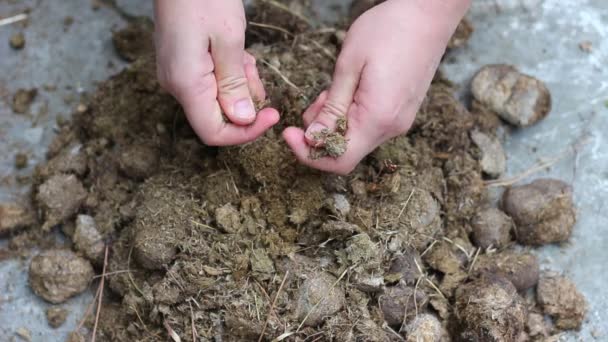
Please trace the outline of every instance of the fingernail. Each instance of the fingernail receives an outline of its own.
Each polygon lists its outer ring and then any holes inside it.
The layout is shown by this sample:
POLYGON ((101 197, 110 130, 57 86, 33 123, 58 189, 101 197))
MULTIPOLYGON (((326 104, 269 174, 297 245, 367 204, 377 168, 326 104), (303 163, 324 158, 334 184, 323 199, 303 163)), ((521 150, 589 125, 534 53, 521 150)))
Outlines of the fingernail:
POLYGON ((324 130, 328 129, 327 128, 326 126, 317 122, 313 122, 308 128, 305 134, 306 138, 310 140, 315 140, 315 135, 316 135, 324 130))
POLYGON ((251 100, 251 99, 246 98, 248 99, 243 99, 238 101, 234 104, 233 111, 233 113, 237 118, 245 120, 253 118, 255 115, 255 109, 251 100))

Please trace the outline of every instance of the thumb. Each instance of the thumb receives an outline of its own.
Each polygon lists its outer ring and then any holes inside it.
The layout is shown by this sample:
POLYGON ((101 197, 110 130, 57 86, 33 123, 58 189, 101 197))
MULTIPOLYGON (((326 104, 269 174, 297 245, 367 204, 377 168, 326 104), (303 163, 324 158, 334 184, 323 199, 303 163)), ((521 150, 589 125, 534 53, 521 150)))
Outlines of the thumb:
POLYGON ((223 37, 216 40, 212 40, 211 53, 215 66, 215 75, 217 80, 218 92, 218 101, 224 113, 230 121, 238 125, 248 125, 255 121, 256 116, 256 112, 249 88, 248 84, 248 80, 243 62, 245 57, 244 44, 244 33, 231 37, 223 37))
POLYGON ((318 141, 321 132, 326 131, 335 132, 338 120, 345 118, 352 103, 358 86, 362 67, 362 63, 355 63, 355 61, 343 52, 338 59, 334 73, 333 80, 328 93, 327 98, 320 111, 311 122, 306 131, 305 138, 310 145, 316 145, 323 144, 323 141, 318 141))

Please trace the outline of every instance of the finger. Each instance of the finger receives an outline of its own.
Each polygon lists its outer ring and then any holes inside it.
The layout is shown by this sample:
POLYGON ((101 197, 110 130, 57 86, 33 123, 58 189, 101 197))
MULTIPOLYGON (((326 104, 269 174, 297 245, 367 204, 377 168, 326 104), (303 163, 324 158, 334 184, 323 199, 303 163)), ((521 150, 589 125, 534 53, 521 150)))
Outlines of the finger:
MULTIPOLYGON (((231 122, 241 125, 247 125, 255 121, 256 114, 254 104, 249 89, 249 82, 245 72, 245 68, 243 62, 245 57, 244 44, 244 34, 237 21, 221 35, 212 37, 210 50, 215 66, 215 74, 218 86, 218 101, 225 114, 231 122)), ((228 21, 225 25, 231 25, 228 21)))
POLYGON ((254 101, 259 103, 264 101, 266 97, 265 89, 261 80, 259 74, 256 64, 256 59, 252 55, 245 51, 244 59, 244 63, 245 73, 248 80, 248 85, 249 89, 254 101))
POLYGON ((314 103, 309 106, 303 114, 303 119, 304 129, 308 128, 311 123, 321 110, 324 104, 327 99, 328 91, 323 91, 317 98, 314 103))
POLYGON ((360 134, 356 132, 346 136, 348 140, 346 153, 338 158, 324 157, 326 158, 314 159, 310 158, 312 148, 307 142, 304 131, 299 128, 293 127, 289 127, 283 131, 283 137, 292 150, 299 162, 310 167, 324 171, 342 175, 346 175, 352 171, 363 158, 379 145, 375 142, 367 138, 365 134, 360 134))
POLYGON ((324 130, 334 131, 338 120, 346 116, 348 110, 353 101, 354 95, 358 85, 363 65, 362 61, 347 51, 343 51, 337 61, 332 83, 327 98, 320 112, 311 123, 307 129, 305 136, 309 144, 314 145, 318 145, 323 142, 316 141, 315 137, 320 132, 324 130))

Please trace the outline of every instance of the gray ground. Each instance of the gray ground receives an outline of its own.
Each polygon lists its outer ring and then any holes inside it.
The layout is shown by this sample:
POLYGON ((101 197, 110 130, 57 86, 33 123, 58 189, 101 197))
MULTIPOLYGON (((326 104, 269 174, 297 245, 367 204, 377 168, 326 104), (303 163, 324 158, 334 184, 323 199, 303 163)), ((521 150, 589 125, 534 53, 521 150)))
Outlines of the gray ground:
MULTIPOLYGON (((546 81, 553 95, 554 109, 548 118, 534 127, 512 133, 505 143, 509 158, 509 174, 515 175, 532 167, 535 163, 559 156, 563 157, 548 170, 532 177, 551 175, 573 183, 579 212, 579 219, 572 241, 564 246, 550 246, 538 250, 545 268, 561 270, 573 278, 590 303, 590 314, 582 332, 565 336, 564 340, 608 340, 608 313, 604 308, 608 302, 608 292, 603 285, 608 279, 603 267, 608 255, 608 205, 608 151, 604 132, 608 130, 608 24, 608 2, 600 0, 476 0, 469 15, 477 30, 467 47, 449 56, 443 70, 464 89, 472 74, 483 64, 507 62, 546 81), (589 40, 593 45, 591 53, 580 51, 578 44, 589 40), (572 154, 572 146, 579 146, 572 154)), ((30 166, 43 161, 45 148, 54 133, 56 116, 67 117, 78 103, 81 92, 93 90, 95 83, 118 71, 123 66, 111 47, 110 30, 125 24, 113 10, 105 8, 94 11, 90 1, 69 0, 48 2, 3 0, 0 4, 0 19, 21 13, 31 7, 27 28, 20 23, 0 27, 0 175, 0 201, 21 198, 28 190, 16 182, 15 174, 28 175, 32 168, 17 172, 13 169, 14 154, 22 150, 30 155, 30 166), (10 109, 10 99, 16 89, 35 86, 40 91, 29 115, 14 115, 10 109), (18 52, 11 50, 7 43, 11 34, 22 30, 26 36, 26 48, 18 52), (69 16, 75 20, 71 26, 65 26, 64 19, 69 16), (56 85, 56 91, 45 90, 44 85, 56 85)), ((67 324, 55 331, 47 326, 44 312, 48 305, 33 295, 27 285, 27 260, 13 260, 0 264, 0 341, 12 339, 17 328, 26 327, 31 333, 33 341, 63 341, 67 333, 75 327, 92 296, 89 292, 66 303, 71 311, 67 324)), ((151 14, 151 1, 118 1, 130 13, 151 14)))

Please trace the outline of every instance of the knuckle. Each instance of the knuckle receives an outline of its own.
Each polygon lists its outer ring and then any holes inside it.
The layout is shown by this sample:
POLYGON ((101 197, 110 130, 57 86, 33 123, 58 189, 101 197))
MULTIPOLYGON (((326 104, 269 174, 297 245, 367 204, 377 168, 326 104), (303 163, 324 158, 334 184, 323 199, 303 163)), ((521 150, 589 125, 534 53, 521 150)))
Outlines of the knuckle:
POLYGON ((347 112, 347 106, 343 104, 330 100, 328 100, 324 105, 321 112, 323 115, 329 119, 334 120, 334 121, 339 119, 340 118, 345 116, 347 112))
POLYGON ((218 86, 220 94, 231 93, 242 89, 247 88, 248 82, 247 78, 243 75, 236 76, 227 76, 222 78, 218 80, 218 86))

